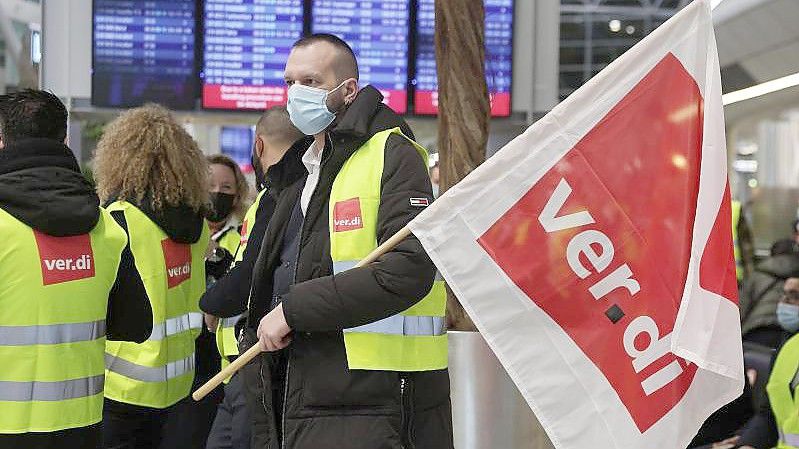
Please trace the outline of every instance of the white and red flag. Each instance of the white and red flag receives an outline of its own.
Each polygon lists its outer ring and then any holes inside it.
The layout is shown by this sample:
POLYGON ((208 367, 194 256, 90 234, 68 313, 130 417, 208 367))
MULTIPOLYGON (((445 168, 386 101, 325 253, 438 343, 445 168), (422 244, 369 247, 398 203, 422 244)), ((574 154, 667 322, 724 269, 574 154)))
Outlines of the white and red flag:
POLYGON ((708 415, 741 394, 743 383, 743 367, 734 259, 719 65, 708 0, 697 0, 658 28, 431 205, 408 226, 420 240, 559 449, 684 449, 708 415))

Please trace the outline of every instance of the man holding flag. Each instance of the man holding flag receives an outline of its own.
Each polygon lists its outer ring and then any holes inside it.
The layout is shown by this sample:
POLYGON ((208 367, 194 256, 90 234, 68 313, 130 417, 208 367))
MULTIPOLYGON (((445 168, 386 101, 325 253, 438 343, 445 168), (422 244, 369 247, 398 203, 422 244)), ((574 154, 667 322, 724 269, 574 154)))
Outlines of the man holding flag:
MULTIPOLYGON (((422 212, 395 236, 364 259, 379 268, 381 256, 412 231, 464 306, 542 424, 557 449, 684 449, 710 414, 742 393, 743 367, 734 258, 719 65, 708 0, 696 0, 653 32, 422 212)), ((277 308, 261 322, 261 337, 269 351, 288 345, 288 331, 277 308)), ((335 284, 349 275, 343 272, 330 279, 335 284)), ((314 308, 327 301, 333 298, 315 298, 314 308)), ((303 305, 298 294, 294 307, 303 305)))

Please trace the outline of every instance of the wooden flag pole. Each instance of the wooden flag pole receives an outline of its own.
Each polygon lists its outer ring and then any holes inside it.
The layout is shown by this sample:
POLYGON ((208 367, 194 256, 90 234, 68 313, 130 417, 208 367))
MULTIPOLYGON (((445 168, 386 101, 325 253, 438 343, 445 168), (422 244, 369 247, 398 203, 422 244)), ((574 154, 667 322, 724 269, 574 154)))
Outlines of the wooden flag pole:
MULTIPOLYGON (((199 401, 221 384, 226 379, 232 376, 245 365, 262 352, 261 345, 257 343, 243 354, 242 354, 231 363, 193 393, 192 397, 195 401, 199 401)), ((353 268, 359 268, 367 265, 375 261, 381 256, 391 250, 411 234, 410 228, 406 226, 374 250, 357 264, 353 268)))

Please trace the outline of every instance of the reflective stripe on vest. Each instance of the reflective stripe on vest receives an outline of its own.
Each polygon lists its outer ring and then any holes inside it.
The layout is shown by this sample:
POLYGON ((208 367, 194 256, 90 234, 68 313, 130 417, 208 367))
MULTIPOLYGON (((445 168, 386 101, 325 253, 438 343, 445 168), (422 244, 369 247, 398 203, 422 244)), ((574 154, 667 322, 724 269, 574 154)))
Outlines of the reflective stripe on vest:
POLYGON ((201 330, 204 320, 202 313, 189 313, 184 315, 168 319, 164 322, 153 326, 153 329, 151 335, 147 340, 154 341, 160 341, 167 337, 191 330, 201 330))
POLYGON ((38 345, 70 343, 96 340, 105 336, 106 330, 105 320, 99 320, 88 323, 78 323, 43 325, 27 326, 0 326, 0 346, 17 346, 38 345))
POLYGON ((140 406, 162 409, 175 404, 189 395, 194 376, 194 360, 195 340, 201 331, 203 322, 198 300, 206 289, 205 256, 209 241, 209 227, 203 224, 201 238, 194 244, 181 244, 171 240, 161 228, 134 205, 126 202, 115 202, 107 208, 112 211, 122 211, 127 222, 131 251, 145 287, 153 312, 153 331, 149 339, 141 344, 112 341, 106 343, 106 374, 105 397, 118 402, 140 406))
MULTIPOLYGON (((430 293, 415 305, 402 313, 354 328, 343 330, 349 369, 401 371, 427 371, 447 368, 447 339, 444 321, 446 299, 443 281, 437 279, 430 293)), ((391 135, 404 137, 397 128, 376 134, 353 154, 342 167, 335 179, 329 200, 329 226, 334 275, 355 267, 356 263, 377 247, 377 226, 386 142, 391 135)), ((416 148, 425 163, 427 158, 427 151, 408 139, 416 148)))
POLYGON ((791 384, 799 369, 799 333, 789 339, 780 350, 774 362, 766 387, 769 400, 775 419, 780 436, 778 448, 790 448, 799 447, 796 437, 799 432, 799 395, 794 395, 791 384))
POLYGON ((786 434, 782 432, 779 432, 779 441, 782 443, 777 447, 783 448, 787 447, 785 445, 789 447, 799 447, 799 434, 786 434))
POLYGON ((0 352, 3 363, 0 367, 0 434, 15 434, 35 432, 52 432, 95 425, 102 420, 105 339, 108 296, 116 280, 122 252, 128 241, 124 231, 106 211, 100 209, 98 222, 88 234, 64 237, 49 236, 35 231, 0 208, 0 235, 4 239, 0 251, 0 352))
POLYGON ((88 397, 102 393, 104 381, 104 375, 99 375, 86 378, 50 382, 38 381, 30 382, 0 381, 0 401, 26 402, 31 401, 61 401, 88 397))
MULTIPOLYGON (((374 322, 357 327, 343 330, 345 333, 354 332, 387 334, 392 335, 419 336, 431 335, 436 336, 446 334, 445 324, 445 320, 443 316, 408 316, 399 314, 374 322)), ((352 268, 358 263, 356 261, 340 261, 334 263, 334 275, 352 268)), ((440 274, 436 273, 436 279, 440 279, 440 274)))
POLYGON ((106 368, 110 371, 132 379, 144 382, 164 382, 181 376, 194 370, 195 362, 195 355, 193 354, 186 358, 169 363, 163 366, 155 367, 149 367, 136 364, 119 357, 115 357, 110 354, 106 354, 105 357, 106 368))

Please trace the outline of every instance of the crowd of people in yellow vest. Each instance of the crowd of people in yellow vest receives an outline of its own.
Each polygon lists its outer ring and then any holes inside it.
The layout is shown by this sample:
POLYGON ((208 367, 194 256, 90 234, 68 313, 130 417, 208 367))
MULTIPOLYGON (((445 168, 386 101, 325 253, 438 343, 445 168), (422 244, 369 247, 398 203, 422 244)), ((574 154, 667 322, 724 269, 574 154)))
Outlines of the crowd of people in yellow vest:
POLYGON ((379 90, 359 84, 358 65, 351 47, 333 35, 315 34, 295 42, 285 69, 289 104, 267 109, 257 122, 252 161, 257 183, 254 196, 238 165, 223 155, 207 157, 168 110, 154 104, 124 111, 106 127, 95 152, 92 177, 85 176, 67 143, 67 110, 58 98, 47 91, 27 90, 0 96, 0 345, 0 448, 351 448, 452 448, 444 286, 429 258, 413 235, 366 267, 353 268, 358 261, 398 231, 433 201, 427 151, 415 142, 409 126, 384 104, 379 90), (188 395, 245 350, 257 345, 265 351, 203 400, 194 402, 188 395))

